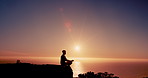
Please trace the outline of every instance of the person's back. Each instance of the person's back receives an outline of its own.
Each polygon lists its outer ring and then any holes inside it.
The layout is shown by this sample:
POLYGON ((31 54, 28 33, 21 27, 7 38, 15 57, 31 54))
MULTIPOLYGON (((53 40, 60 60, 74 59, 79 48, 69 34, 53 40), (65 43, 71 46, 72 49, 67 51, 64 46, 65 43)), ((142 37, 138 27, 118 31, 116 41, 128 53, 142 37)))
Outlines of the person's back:
POLYGON ((67 59, 64 54, 62 54, 60 63, 61 63, 62 66, 65 66, 66 65, 65 61, 67 61, 67 59))

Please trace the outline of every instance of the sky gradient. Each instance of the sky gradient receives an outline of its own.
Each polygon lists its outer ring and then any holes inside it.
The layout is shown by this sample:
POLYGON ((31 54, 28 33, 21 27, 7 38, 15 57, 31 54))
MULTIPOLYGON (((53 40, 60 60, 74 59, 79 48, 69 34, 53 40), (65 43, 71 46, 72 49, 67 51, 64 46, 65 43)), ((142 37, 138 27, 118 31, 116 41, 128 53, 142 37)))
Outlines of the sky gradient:
POLYGON ((0 56, 34 56, 56 57, 60 57, 62 49, 67 49, 67 57, 86 57, 109 58, 144 58, 148 59, 148 0, 0 0, 0 56), (75 46, 79 46, 80 50, 74 50, 75 46))

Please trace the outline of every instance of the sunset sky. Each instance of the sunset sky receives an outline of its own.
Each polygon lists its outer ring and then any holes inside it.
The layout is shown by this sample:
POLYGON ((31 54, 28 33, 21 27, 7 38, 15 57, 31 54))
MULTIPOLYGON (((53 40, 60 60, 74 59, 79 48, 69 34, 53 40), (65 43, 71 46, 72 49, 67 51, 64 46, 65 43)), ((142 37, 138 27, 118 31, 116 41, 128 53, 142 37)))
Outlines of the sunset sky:
POLYGON ((35 56, 40 57, 60 57, 62 49, 67 49, 67 57, 85 57, 108 58, 135 58, 148 59, 148 0, 0 0, 0 56, 24 56, 31 57, 35 56))

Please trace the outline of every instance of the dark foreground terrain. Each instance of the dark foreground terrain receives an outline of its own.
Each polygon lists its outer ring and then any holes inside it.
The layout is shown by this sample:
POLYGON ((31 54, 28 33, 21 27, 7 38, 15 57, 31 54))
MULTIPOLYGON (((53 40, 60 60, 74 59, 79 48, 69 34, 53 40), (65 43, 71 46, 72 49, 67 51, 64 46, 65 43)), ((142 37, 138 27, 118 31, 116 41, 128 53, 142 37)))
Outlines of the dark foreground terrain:
POLYGON ((27 63, 18 63, 20 64, 14 63, 16 64, 0 64, 0 67, 1 77, 6 78, 32 78, 30 77, 34 78, 38 77, 39 78, 73 78, 73 72, 71 68, 72 67, 66 67, 64 68, 60 66, 62 65, 48 65, 50 64, 44 65, 39 65, 27 63))

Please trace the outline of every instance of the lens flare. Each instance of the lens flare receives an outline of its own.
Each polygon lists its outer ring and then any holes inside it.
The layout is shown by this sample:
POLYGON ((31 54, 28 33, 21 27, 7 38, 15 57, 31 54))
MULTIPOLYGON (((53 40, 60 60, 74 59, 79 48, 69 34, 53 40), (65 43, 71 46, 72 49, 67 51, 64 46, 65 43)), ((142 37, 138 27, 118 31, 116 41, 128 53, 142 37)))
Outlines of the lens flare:
POLYGON ((69 21, 68 21, 64 23, 65 26, 70 33, 72 31, 71 26, 72 28, 72 23, 69 21))

